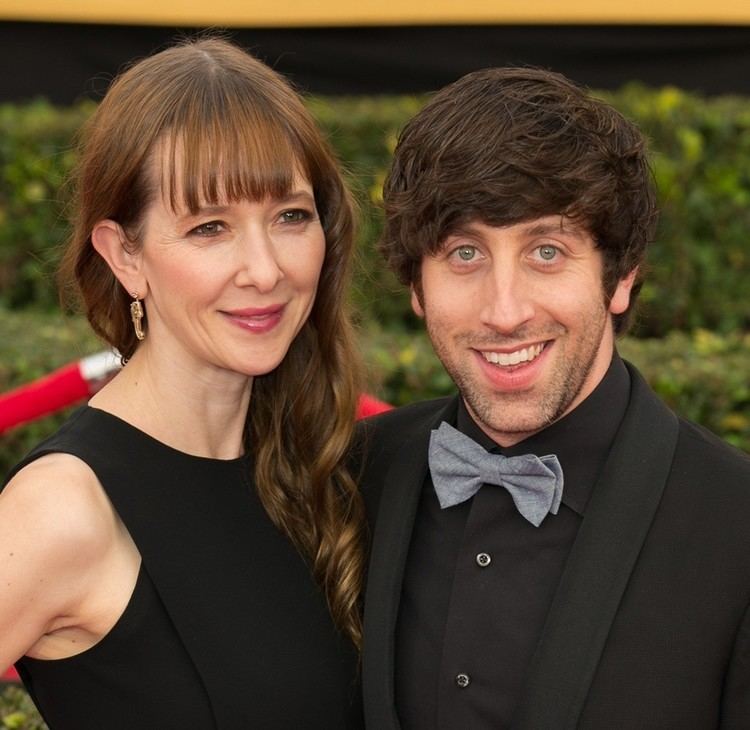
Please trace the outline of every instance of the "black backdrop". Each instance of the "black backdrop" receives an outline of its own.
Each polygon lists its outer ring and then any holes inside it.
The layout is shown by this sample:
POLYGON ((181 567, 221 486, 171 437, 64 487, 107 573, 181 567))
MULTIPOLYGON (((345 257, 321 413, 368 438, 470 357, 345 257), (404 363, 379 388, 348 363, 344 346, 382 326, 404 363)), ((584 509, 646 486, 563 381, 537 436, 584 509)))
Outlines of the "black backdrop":
MULTIPOLYGON (((577 25, 469 26, 304 28, 300 29, 232 29, 228 35, 292 79, 302 88, 313 93, 336 94, 423 92, 433 90, 473 69, 502 64, 533 64, 557 70, 582 83, 597 88, 614 88, 634 79, 654 86, 669 84, 710 94, 733 92, 750 94, 750 26, 583 26, 577 25)), ((128 61, 154 52, 183 34, 194 34, 196 30, 158 27, 46 23, 0 22, 0 101, 16 101, 42 96, 58 103, 68 103, 83 96, 100 98, 112 76, 128 61)))

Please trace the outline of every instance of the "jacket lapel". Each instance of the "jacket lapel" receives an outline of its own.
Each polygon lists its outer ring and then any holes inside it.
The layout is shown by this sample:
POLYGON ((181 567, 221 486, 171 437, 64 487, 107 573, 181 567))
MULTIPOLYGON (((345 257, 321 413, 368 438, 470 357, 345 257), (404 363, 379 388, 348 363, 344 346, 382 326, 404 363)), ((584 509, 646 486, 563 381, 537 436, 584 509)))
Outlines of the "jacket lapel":
POLYGON ((382 493, 373 537, 365 601, 364 621, 363 682, 364 702, 369 726, 381 730, 397 730, 400 726, 395 709, 394 665, 395 661, 395 632, 404 573, 414 521, 428 465, 427 458, 430 432, 443 420, 454 423, 457 408, 458 396, 419 418, 412 419, 398 427, 394 438, 398 438, 399 444, 389 465, 377 468, 384 471, 382 493))
POLYGON ((655 396, 638 373, 630 366, 631 399, 613 449, 595 488, 563 574, 532 662, 524 691, 512 725, 513 730, 568 730, 576 727, 618 606, 658 506, 668 476, 677 439, 678 425, 676 417, 655 396))

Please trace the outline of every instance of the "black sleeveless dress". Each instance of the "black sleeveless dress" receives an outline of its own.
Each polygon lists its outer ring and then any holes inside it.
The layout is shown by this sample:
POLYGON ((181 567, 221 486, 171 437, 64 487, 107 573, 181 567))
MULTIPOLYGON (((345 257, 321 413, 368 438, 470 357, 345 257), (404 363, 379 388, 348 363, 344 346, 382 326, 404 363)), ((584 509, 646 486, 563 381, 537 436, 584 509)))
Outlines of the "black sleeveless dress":
POLYGON ((348 730, 363 727, 355 650, 334 628, 324 600, 300 554, 271 523, 253 489, 249 457, 226 461, 192 456, 170 448, 108 413, 85 406, 76 412, 56 434, 32 451, 12 472, 45 453, 64 452, 80 457, 94 471, 142 555, 142 564, 130 603, 112 630, 97 645, 71 658, 47 661, 23 657, 17 664, 19 674, 51 730, 178 730, 212 728, 223 730, 348 730))

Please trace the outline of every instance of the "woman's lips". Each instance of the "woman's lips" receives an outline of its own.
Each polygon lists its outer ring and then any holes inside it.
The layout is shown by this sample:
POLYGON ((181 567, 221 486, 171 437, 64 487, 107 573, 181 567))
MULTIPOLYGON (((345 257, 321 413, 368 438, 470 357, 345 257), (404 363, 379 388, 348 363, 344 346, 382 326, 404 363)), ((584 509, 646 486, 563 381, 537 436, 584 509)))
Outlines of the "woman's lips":
POLYGON ((223 311, 222 314, 227 317, 230 322, 246 331, 256 334, 264 334, 274 329, 280 322, 284 313, 285 305, 273 305, 268 307, 256 308, 247 308, 223 311))

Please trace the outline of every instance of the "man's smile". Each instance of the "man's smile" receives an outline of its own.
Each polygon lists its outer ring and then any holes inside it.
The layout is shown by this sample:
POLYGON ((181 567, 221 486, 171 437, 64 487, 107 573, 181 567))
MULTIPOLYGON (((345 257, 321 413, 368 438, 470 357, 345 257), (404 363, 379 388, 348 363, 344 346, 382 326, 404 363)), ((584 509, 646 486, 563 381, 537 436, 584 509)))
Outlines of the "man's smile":
POLYGON ((547 343, 543 342, 528 346, 509 352, 486 351, 480 350, 479 352, 487 362, 503 367, 515 366, 521 363, 527 363, 536 359, 541 354, 547 343))

